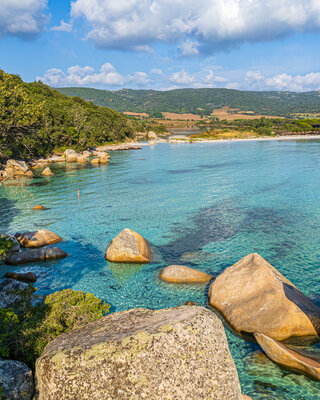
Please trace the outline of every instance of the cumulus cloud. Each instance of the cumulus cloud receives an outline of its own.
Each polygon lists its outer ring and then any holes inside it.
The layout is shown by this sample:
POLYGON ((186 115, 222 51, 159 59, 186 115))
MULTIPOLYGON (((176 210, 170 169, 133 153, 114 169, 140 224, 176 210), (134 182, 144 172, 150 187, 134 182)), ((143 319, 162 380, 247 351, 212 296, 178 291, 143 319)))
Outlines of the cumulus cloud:
POLYGON ((68 23, 62 20, 60 23, 60 25, 52 27, 51 30, 54 31, 71 32, 72 30, 72 23, 68 23))
POLYGON ((8 35, 18 36, 27 38, 37 34, 43 30, 48 21, 49 17, 45 13, 47 5, 47 0, 0 0, 0 37, 8 35))
POLYGON ((216 76, 213 71, 214 70, 209 70, 205 77, 204 78, 203 82, 207 84, 224 83, 228 81, 225 77, 220 76, 216 76))
POLYGON ((199 54, 199 48, 198 50, 199 43, 195 41, 190 41, 192 40, 188 39, 185 41, 179 46, 177 47, 179 48, 182 55, 187 57, 190 56, 195 56, 199 54))
POLYGON ((152 70, 151 68, 150 74, 157 75, 162 75, 163 73, 161 69, 157 68, 153 68, 152 70))
POLYGON ((172 74, 169 79, 171 82, 180 85, 189 85, 193 83, 195 79, 194 76, 191 75, 184 70, 182 70, 172 74))
POLYGON ((303 75, 292 75, 285 73, 278 74, 271 77, 264 77, 260 71, 248 71, 245 78, 249 84, 251 88, 262 89, 285 91, 292 91, 294 92, 320 90, 320 72, 313 72, 303 75))
POLYGON ((154 42, 160 41, 167 42, 183 42, 179 49, 187 55, 195 55, 198 49, 197 43, 221 49, 226 46, 247 41, 252 42, 270 40, 298 32, 304 32, 320 30, 320 0, 197 0, 148 0, 76 0, 72 2, 71 13, 72 18, 82 18, 89 24, 90 28, 87 38, 93 41, 99 46, 110 48, 129 48, 138 50, 137 46, 149 46, 154 42))
POLYGON ((143 86, 150 81, 147 74, 144 72, 137 72, 132 75, 124 76, 117 72, 114 66, 110 63, 104 63, 98 73, 90 66, 86 66, 82 67, 78 65, 69 67, 66 73, 57 68, 48 69, 42 77, 37 77, 36 80, 40 80, 48 85, 56 87, 67 86, 93 86, 104 87, 115 86, 120 87, 130 82, 139 86, 143 86))

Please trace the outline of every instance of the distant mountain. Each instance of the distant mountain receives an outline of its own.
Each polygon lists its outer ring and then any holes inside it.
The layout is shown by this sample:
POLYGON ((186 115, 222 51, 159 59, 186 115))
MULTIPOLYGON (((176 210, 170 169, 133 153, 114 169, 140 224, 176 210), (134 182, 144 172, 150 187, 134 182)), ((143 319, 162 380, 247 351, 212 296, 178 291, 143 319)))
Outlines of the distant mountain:
POLYGON ((69 88, 58 88, 60 92, 69 96, 77 96, 101 106, 106 106, 121 112, 125 111, 154 113, 161 112, 189 113, 200 114, 210 114, 214 109, 227 106, 234 108, 238 108, 245 111, 252 111, 258 114, 281 116, 289 116, 294 113, 320 113, 320 93, 316 91, 303 93, 267 91, 243 91, 228 89, 179 89, 167 91, 143 90, 138 90, 124 89, 117 91, 100 90, 91 88, 67 87, 69 88))
POLYGON ((129 137, 134 137, 135 131, 141 130, 140 123, 132 120, 115 111, 105 107, 100 107, 84 100, 79 97, 70 98, 47 86, 40 82, 26 83, 17 75, 10 75, 0 69, 0 163, 9 157, 23 159, 50 154, 56 149, 71 147, 80 150, 107 142, 125 140, 129 137))

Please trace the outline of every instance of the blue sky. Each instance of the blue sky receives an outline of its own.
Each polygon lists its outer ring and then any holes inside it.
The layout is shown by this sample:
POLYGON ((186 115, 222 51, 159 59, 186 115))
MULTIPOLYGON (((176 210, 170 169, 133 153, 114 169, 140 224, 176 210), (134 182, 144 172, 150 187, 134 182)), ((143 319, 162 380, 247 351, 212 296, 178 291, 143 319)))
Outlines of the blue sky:
POLYGON ((65 0, 0 0, 0 67, 7 72, 18 74, 27 81, 39 79, 52 86, 83 86, 114 90, 124 87, 146 89, 151 88, 160 90, 184 87, 222 87, 249 90, 276 90, 307 91, 320 89, 320 0, 196 0, 65 0))

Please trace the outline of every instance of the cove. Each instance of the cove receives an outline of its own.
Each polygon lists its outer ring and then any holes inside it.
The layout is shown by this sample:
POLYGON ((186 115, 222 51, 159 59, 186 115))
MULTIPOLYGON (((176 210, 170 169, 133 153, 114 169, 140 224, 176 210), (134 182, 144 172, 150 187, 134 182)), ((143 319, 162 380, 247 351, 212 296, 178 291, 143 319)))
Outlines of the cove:
MULTIPOLYGON (((11 233, 45 228, 55 232, 65 239, 59 246, 70 255, 62 261, 18 267, 0 266, 1 276, 7 271, 34 272, 38 275, 37 287, 40 293, 48 293, 68 287, 91 292, 111 304, 113 312, 139 307, 158 309, 179 305, 187 301, 193 301, 208 307, 207 288, 203 285, 173 285, 159 281, 159 271, 171 263, 187 265, 216 275, 248 253, 257 252, 276 268, 316 303, 320 305, 319 247, 320 237, 320 187, 319 182, 320 140, 274 141, 179 144, 161 144, 143 147, 140 151, 111 152, 111 163, 105 166, 85 168, 72 165, 52 168, 56 175, 52 178, 36 178, 24 186, 4 185, 0 187, 0 231, 11 233), (133 229, 151 242, 153 256, 149 265, 127 265, 108 263, 104 258, 107 243, 125 227, 133 229), (36 204, 45 205, 46 211, 36 212, 31 209, 36 204), (81 195, 79 200, 76 193, 79 188, 81 195)), ((229 345, 238 370, 243 393, 259 399, 300 399, 311 400, 320 398, 320 383, 281 368, 257 352, 260 346, 235 336, 226 325, 229 345)), ((315 344, 303 349, 319 353, 319 346, 315 344)))

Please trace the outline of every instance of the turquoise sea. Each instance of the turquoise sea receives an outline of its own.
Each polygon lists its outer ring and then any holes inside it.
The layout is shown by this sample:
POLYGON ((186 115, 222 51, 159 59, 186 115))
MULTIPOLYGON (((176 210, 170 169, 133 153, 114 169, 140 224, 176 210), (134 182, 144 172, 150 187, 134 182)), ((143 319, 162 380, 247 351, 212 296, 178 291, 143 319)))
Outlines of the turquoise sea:
MULTIPOLYGON (((61 261, 17 267, 0 266, 1 277, 7 270, 32 271, 38 275, 37 287, 40 293, 47 293, 69 287, 91 292, 110 303, 114 312, 136 307, 161 308, 175 306, 191 300, 207 306, 207 285, 174 285, 159 281, 159 270, 170 264, 184 264, 216 275, 249 253, 258 252, 316 303, 320 304, 320 140, 301 140, 279 141, 267 141, 182 144, 159 144, 155 146, 145 146, 140 151, 111 152, 111 162, 106 166, 85 168, 71 164, 53 167, 56 176, 52 178, 36 178, 24 186, 0 186, 0 231, 12 233, 46 228, 55 232, 65 239, 60 245, 70 256, 61 261), (153 260, 149 265, 125 265, 108 263, 104 257, 108 242, 127 226, 143 235, 152 244, 153 260), (31 210, 35 204, 42 204, 47 210, 38 212, 31 210), (77 188, 82 193, 78 201, 77 188)), ((268 399, 287 400, 314 400, 320 398, 320 383, 281 368, 257 353, 259 346, 235 335, 226 327, 230 349, 239 373, 243 393, 252 396, 254 400, 268 399)), ((319 352, 320 346, 314 344, 309 350, 319 352)))

